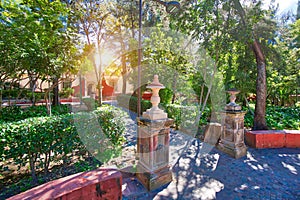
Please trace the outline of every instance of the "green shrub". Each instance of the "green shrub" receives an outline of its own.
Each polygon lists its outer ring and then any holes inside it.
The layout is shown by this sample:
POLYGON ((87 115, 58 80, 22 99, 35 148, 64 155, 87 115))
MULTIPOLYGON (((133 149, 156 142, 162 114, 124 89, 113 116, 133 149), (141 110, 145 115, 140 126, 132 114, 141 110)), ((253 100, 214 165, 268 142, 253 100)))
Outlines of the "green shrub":
POLYGON ((75 144, 80 144, 80 141, 72 124, 72 118, 68 115, 61 116, 29 118, 24 120, 12 123, 5 123, 0 125, 0 129, 2 129, 1 138, 3 143, 4 151, 2 152, 2 157, 6 160, 12 159, 16 165, 25 166, 28 162, 29 164, 33 180, 36 181, 36 170, 43 168, 45 173, 47 173, 50 162, 56 159, 56 156, 60 155, 64 157, 74 149, 81 148, 75 144))
POLYGON ((90 146, 89 142, 93 142, 92 148, 88 148, 92 154, 106 161, 117 154, 120 150, 122 145, 125 140, 124 138, 125 124, 122 120, 123 112, 119 109, 108 106, 104 106, 92 112, 88 113, 67 114, 59 116, 30 118, 16 122, 0 124, 0 154, 2 161, 7 160, 12 160, 16 165, 21 166, 29 164, 33 180, 36 181, 36 171, 41 168, 47 174, 50 163, 61 160, 66 161, 71 152, 77 149, 85 151, 85 145, 90 146))
MULTIPOLYGON (((300 130, 300 108, 298 107, 285 107, 271 106, 267 106, 266 113, 266 118, 267 124, 270 129, 282 130, 285 129, 296 130, 300 130)), ((245 116, 245 127, 250 129, 253 125, 253 117, 250 112, 247 112, 245 116)))
POLYGON ((5 89, 7 90, 2 90, 2 98, 5 99, 14 99, 18 97, 19 94, 19 98, 30 98, 28 97, 33 95, 32 94, 30 90, 26 89, 5 89))
MULTIPOLYGON (((18 106, 7 106, 9 107, 4 107, 0 108, 0 121, 9 122, 18 121, 23 120, 27 118, 36 117, 48 116, 47 110, 46 106, 31 106, 26 108, 22 108, 18 106)), ((57 115, 66 114, 71 112, 71 106, 69 105, 59 105, 57 106, 52 106, 51 109, 53 115, 57 115)))
POLYGON ((89 111, 95 110, 98 106, 98 102, 93 98, 87 97, 89 98, 83 98, 82 100, 83 102, 87 107, 89 111))
POLYGON ((62 98, 68 98, 74 93, 74 89, 72 88, 64 88, 60 91, 59 92, 59 96, 62 98))
MULTIPOLYGON (((32 95, 33 95, 31 90, 29 89, 5 89, 7 90, 2 90, 2 98, 5 99, 17 99, 15 98, 24 99, 32 99, 32 95)), ((45 95, 45 92, 34 92, 34 96, 36 100, 44 99, 45 95)))
MULTIPOLYGON (((137 106, 138 98, 134 96, 126 95, 121 95, 117 96, 118 105, 124 108, 129 109, 129 110, 134 112, 137 113, 137 106)), ((141 100, 141 112, 143 112, 150 108, 151 108, 152 105, 150 101, 146 100, 141 100)))
MULTIPOLYGON (((179 128, 189 129, 187 128, 190 127, 197 125, 195 123, 197 117, 198 111, 196 110, 198 110, 197 106, 192 106, 194 105, 189 106, 172 104, 168 104, 162 106, 167 113, 169 118, 170 118, 174 119, 176 127, 179 128)), ((210 109, 208 108, 206 108, 202 114, 198 125, 201 126, 207 124, 208 119, 210 116, 210 109)))
POLYGON ((163 104, 167 104, 171 103, 171 102, 173 95, 173 91, 171 89, 167 88, 163 89, 162 88, 159 92, 159 95, 161 99, 160 103, 161 102, 163 104))

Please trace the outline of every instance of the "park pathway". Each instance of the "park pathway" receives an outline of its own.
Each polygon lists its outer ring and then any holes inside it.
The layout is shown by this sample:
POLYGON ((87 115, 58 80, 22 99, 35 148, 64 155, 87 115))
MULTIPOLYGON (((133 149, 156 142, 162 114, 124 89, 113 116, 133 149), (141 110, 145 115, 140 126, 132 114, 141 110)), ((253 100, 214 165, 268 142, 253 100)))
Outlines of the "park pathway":
MULTIPOLYGON (((300 199, 300 148, 290 149, 286 148, 274 149, 258 149, 248 148, 247 155, 239 159, 232 158, 212 146, 179 131, 171 131, 170 138, 170 163, 173 173, 173 181, 169 184, 151 192, 146 191, 134 176, 125 176, 123 180, 123 200, 140 199, 144 200, 151 199, 164 199, 168 200, 173 199, 179 199, 186 200, 193 199, 197 200, 216 199, 224 200, 239 199, 267 200, 272 199, 276 200, 281 199, 296 200, 300 199)), ((126 136, 128 142, 124 147, 123 155, 117 160, 112 161, 110 165, 116 165, 121 168, 123 173, 127 174, 137 162, 135 158, 136 132, 135 114, 128 112, 130 116, 126 118, 127 127, 126 136)))

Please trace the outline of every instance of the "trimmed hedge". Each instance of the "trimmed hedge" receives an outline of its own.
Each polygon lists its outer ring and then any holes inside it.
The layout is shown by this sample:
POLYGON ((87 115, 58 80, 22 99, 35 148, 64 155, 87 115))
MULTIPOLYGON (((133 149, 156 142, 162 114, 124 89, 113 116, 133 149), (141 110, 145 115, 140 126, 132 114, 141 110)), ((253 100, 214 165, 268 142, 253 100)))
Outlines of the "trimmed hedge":
MULTIPOLYGON (((12 106, 4 107, 0 108, 0 122, 11 122, 23 120, 28 118, 48 116, 47 110, 47 106, 41 105, 43 106, 31 106, 26 108, 22 108, 18 106, 12 106)), ((66 114, 71 112, 71 106, 69 105, 59 105, 57 106, 52 106, 51 108, 52 115, 59 115, 66 114)))
MULTIPOLYGON (((46 93, 44 92, 34 92, 32 95, 32 91, 29 89, 25 89, 19 88, 21 89, 8 89, 2 90, 2 98, 5 99, 15 99, 19 97, 19 99, 26 99, 31 100, 32 98, 32 96, 33 94, 36 100, 44 99, 46 93)), ((53 95, 52 93, 51 95, 53 95)))
POLYGON ((0 154, 2 161, 8 161, 12 160, 15 165, 22 166, 29 164, 33 181, 36 183, 36 174, 39 169, 47 173, 51 162, 62 161, 66 162, 74 150, 86 151, 87 148, 96 157, 100 155, 101 161, 106 161, 117 154, 125 140, 123 136, 125 129, 125 124, 122 119, 124 112, 117 108, 109 106, 104 106, 92 112, 88 113, 67 114, 59 116, 30 118, 16 122, 0 124, 0 154), (110 152, 105 149, 112 149, 110 152), (90 145, 91 140, 94 144, 90 145))

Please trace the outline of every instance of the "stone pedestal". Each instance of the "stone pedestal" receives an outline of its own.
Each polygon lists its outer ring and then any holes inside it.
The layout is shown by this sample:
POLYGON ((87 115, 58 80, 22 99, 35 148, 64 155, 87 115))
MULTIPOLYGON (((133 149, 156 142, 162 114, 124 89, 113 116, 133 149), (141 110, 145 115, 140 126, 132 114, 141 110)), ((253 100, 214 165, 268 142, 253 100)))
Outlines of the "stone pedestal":
POLYGON ((222 128, 221 137, 217 147, 218 148, 224 152, 235 158, 239 158, 245 156, 247 152, 247 150, 246 146, 244 142, 244 116, 246 112, 238 111, 240 112, 228 111, 224 111, 226 112, 221 112, 221 120, 222 128))
POLYGON ((146 87, 152 89, 153 94, 151 98, 152 108, 143 113, 143 116, 137 119, 138 123, 138 133, 137 150, 137 154, 139 161, 137 167, 137 177, 145 187, 149 190, 153 190, 162 186, 172 181, 172 173, 169 166, 169 146, 170 130, 170 126, 174 123, 173 120, 168 118, 166 113, 158 107, 160 101, 159 92, 160 88, 161 89, 165 87, 158 81, 158 77, 156 74, 152 83, 146 87))
POLYGON ((169 160, 169 141, 170 127, 173 123, 173 119, 154 120, 150 120, 142 117, 138 119, 138 136, 137 147, 138 157, 139 161, 137 167, 137 177, 146 188, 150 191, 160 187, 172 181, 172 172, 170 171, 169 160))
POLYGON ((221 132, 221 136, 218 144, 217 147, 224 152, 235 158, 239 158, 245 156, 247 152, 247 150, 246 146, 244 142, 244 117, 246 112, 242 111, 241 110, 241 106, 235 103, 236 97, 236 95, 241 91, 239 91, 235 89, 230 89, 226 92, 230 94, 230 103, 225 106, 225 111, 220 113, 221 115, 221 121, 222 127, 221 132))

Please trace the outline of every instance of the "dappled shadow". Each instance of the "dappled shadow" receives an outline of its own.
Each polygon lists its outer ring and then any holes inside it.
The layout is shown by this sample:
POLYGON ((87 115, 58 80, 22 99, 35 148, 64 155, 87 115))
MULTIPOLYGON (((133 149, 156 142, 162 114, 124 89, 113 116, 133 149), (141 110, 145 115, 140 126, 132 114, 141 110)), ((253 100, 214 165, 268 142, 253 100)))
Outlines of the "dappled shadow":
MULTIPOLYGON (((249 148, 246 156, 239 159, 235 159, 220 151, 212 146, 179 131, 171 130, 170 139, 170 161, 169 163, 172 168, 173 174, 173 181, 169 184, 151 192, 144 191, 139 197, 134 199, 232 199, 300 199, 300 149, 255 149, 249 148)), ((129 117, 131 122, 126 137, 128 141, 125 145, 134 148, 136 144, 136 123, 133 117, 129 117)))
POLYGON ((173 182, 159 192, 155 193, 154 199, 300 199, 300 149, 267 149, 259 150, 249 148, 246 156, 239 159, 235 159, 214 148, 210 152, 205 149, 211 149, 209 145, 200 141, 195 139, 191 143, 186 145, 186 149, 177 161, 173 166, 174 178, 173 182))

